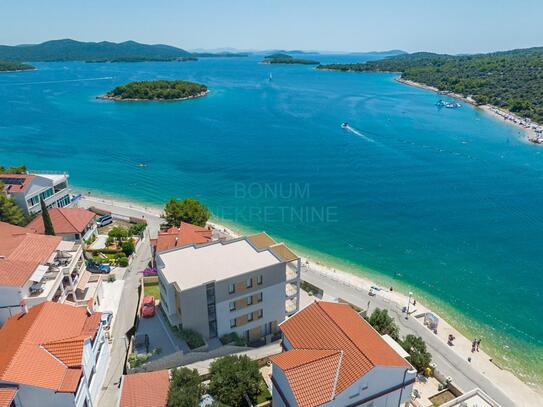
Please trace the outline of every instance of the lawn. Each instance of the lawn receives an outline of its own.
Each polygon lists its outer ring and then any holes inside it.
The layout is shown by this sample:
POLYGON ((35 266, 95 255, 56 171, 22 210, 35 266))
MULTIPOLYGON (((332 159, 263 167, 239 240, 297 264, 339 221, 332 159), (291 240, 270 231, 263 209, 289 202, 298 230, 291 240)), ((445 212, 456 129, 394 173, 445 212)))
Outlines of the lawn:
POLYGON ((264 380, 262 379, 260 383, 260 392, 257 397, 256 404, 259 404, 269 400, 271 400, 272 397, 264 380))
POLYGON ((159 284, 157 283, 147 283, 145 284, 144 285, 144 295, 146 296, 151 295, 155 297, 155 301, 160 299, 160 291, 159 284))

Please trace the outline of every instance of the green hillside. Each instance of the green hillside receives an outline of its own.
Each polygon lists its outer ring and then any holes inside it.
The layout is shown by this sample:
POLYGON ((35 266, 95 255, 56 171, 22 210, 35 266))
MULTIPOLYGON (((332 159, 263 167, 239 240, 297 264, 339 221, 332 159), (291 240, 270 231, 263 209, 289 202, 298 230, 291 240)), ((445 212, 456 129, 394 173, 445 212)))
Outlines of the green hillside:
POLYGON ((317 69, 363 72, 399 72, 402 78, 435 87, 442 91, 451 91, 466 96, 472 96, 477 103, 494 105, 543 124, 543 47, 523 49, 486 54, 466 55, 457 56, 428 53, 417 53, 397 56, 364 63, 319 65, 317 69))

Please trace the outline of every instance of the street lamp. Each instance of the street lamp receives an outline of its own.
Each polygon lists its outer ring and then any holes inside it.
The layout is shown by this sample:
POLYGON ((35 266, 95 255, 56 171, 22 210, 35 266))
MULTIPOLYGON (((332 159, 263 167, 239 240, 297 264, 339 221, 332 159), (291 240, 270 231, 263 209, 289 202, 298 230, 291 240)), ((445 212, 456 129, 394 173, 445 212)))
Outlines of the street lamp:
POLYGON ((411 297, 412 299, 413 293, 411 292, 409 292, 409 296, 408 301, 406 312, 406 317, 404 318, 408 319, 409 315, 409 310, 411 302, 411 297))

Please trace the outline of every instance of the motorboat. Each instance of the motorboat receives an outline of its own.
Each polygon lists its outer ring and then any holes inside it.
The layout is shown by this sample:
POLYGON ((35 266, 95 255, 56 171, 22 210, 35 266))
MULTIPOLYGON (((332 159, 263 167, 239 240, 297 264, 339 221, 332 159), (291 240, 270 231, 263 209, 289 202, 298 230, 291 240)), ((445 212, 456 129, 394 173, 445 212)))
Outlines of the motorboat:
POLYGON ((343 122, 341 125, 341 128, 346 129, 350 126, 349 125, 347 122, 343 122))

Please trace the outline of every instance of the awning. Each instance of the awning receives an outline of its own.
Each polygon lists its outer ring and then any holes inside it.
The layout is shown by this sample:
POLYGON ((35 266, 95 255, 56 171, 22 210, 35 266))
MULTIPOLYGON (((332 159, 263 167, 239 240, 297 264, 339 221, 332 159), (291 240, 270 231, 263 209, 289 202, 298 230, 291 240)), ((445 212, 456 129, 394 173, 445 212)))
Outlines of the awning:
POLYGON ((36 282, 40 282, 45 274, 49 269, 49 267, 44 265, 38 265, 38 266, 29 279, 30 280, 36 282))

